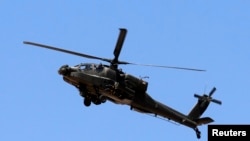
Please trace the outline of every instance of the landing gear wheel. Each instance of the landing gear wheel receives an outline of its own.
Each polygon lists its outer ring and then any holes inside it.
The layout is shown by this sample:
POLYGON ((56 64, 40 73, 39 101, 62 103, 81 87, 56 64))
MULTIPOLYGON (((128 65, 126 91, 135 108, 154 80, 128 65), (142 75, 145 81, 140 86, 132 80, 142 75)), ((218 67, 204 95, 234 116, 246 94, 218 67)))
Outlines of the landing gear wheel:
POLYGON ((85 98, 83 103, 84 103, 85 106, 88 107, 91 105, 91 100, 87 98, 85 98))
POLYGON ((107 99, 105 96, 101 95, 100 94, 99 99, 101 102, 101 103, 105 103, 107 99))
POLYGON ((101 103, 102 102, 98 99, 93 99, 92 102, 96 105, 100 105, 101 103))
POLYGON ((195 130, 197 138, 200 139, 201 137, 201 133, 198 129, 198 128, 193 129, 195 130))

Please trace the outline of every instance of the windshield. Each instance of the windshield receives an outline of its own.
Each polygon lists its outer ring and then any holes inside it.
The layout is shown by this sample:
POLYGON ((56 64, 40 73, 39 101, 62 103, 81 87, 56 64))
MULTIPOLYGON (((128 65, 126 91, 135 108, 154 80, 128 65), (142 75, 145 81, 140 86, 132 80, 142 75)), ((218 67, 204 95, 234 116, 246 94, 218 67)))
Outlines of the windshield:
POLYGON ((74 66, 82 70, 91 69, 92 64, 81 64, 74 66))

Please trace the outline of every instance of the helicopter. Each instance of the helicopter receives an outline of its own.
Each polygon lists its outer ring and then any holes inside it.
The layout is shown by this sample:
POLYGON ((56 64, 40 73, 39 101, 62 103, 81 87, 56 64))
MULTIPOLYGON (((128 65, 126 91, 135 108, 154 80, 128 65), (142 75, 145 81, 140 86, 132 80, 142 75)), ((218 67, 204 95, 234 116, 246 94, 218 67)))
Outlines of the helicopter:
POLYGON ((83 97, 83 104, 88 108, 91 104, 98 105, 105 103, 106 101, 110 101, 116 104, 121 104, 130 106, 130 109, 139 112, 153 115, 156 117, 160 116, 164 119, 173 121, 188 127, 194 130, 198 139, 201 137, 201 133, 197 127, 201 125, 210 123, 214 121, 211 117, 200 117, 206 110, 210 103, 213 102, 219 104, 223 103, 219 100, 213 99, 212 96, 216 90, 215 86, 208 95, 206 94, 202 95, 194 94, 194 97, 198 98, 198 101, 188 115, 184 114, 154 99, 147 93, 148 83, 147 81, 124 72, 118 68, 118 65, 139 65, 166 68, 187 70, 196 71, 206 71, 199 69, 187 68, 167 66, 140 64, 132 63, 124 61, 119 61, 119 56, 128 30, 124 28, 120 28, 120 31, 115 48, 113 52, 115 58, 111 59, 103 58, 64 49, 42 44, 28 41, 23 41, 24 44, 40 47, 74 55, 91 59, 95 59, 110 63, 109 64, 83 63, 74 66, 64 65, 59 68, 58 72, 62 77, 64 81, 72 85, 78 89, 81 97, 83 97))

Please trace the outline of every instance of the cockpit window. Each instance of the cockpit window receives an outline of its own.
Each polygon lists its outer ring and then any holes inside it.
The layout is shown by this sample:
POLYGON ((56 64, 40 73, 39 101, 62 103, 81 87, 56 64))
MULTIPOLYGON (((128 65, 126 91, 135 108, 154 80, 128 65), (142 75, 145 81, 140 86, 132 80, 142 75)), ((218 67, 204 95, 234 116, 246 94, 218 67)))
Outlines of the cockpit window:
POLYGON ((100 64, 96 66, 97 71, 98 70, 102 70, 103 69, 103 65, 101 64, 100 64))
POLYGON ((81 70, 87 71, 90 70, 102 71, 104 67, 104 65, 100 64, 87 64, 83 63, 83 64, 76 65, 75 67, 81 70))
POLYGON ((77 67, 82 70, 87 70, 91 69, 91 64, 81 64, 74 66, 77 67))

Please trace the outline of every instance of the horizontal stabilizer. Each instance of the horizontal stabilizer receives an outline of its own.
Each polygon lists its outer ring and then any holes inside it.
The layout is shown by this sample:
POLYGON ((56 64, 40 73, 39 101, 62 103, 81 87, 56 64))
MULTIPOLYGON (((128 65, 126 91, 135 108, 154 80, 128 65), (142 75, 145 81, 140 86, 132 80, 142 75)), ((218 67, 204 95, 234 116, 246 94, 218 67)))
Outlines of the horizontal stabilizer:
POLYGON ((202 118, 195 120, 198 125, 207 124, 213 122, 214 120, 209 117, 206 117, 202 118))

